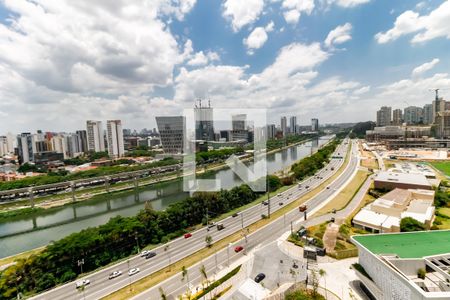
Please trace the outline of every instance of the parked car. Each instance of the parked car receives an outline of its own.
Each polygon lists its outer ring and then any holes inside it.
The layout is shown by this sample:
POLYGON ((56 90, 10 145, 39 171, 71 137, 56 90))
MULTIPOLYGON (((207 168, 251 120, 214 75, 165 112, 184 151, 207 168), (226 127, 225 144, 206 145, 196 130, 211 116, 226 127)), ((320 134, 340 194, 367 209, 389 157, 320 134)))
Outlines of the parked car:
POLYGON ((234 249, 235 252, 237 253, 243 250, 243 247, 241 246, 236 246, 234 249))
POLYGON ((150 252, 144 257, 147 259, 149 259, 157 255, 155 252, 150 252))
POLYGON ((254 279, 256 283, 259 283, 260 282, 266 277, 264 273, 260 273, 254 278, 256 279, 254 279))
POLYGON ((88 279, 85 279, 81 280, 77 282, 76 283, 76 287, 77 289, 88 285, 90 284, 90 280, 88 279))
POLYGON ((128 273, 129 277, 130 276, 134 275, 140 272, 140 269, 138 268, 132 268, 134 269, 130 269, 128 273))
POLYGON ((114 272, 110 273, 109 277, 107 278, 112 279, 113 279, 123 274, 122 273, 121 271, 112 271, 114 272))
POLYGON ((184 233, 184 238, 188 238, 192 237, 192 234, 190 233, 186 233, 185 235, 184 233))

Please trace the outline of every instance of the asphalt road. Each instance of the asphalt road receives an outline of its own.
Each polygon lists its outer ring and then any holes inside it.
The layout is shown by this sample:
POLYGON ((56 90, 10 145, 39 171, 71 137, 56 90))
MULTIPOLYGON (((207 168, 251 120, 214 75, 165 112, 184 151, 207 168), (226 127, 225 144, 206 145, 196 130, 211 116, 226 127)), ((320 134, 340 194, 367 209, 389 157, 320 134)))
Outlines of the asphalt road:
MULTIPOLYGON (((241 245, 247 252, 262 244, 267 244, 276 240, 281 235, 290 229, 292 223, 295 230, 305 223, 303 216, 296 208, 283 216, 247 236, 247 240, 243 239, 232 244, 228 247, 219 251, 213 255, 194 265, 188 268, 189 280, 191 286, 198 286, 201 282, 203 278, 199 270, 201 265, 204 265, 209 277, 232 264, 244 255, 244 251, 235 254, 234 248, 241 245)), ((340 187, 344 186, 348 179, 354 174, 358 167, 358 149, 355 142, 352 148, 351 158, 350 162, 344 171, 334 182, 329 185, 330 189, 324 189, 318 194, 306 202, 309 211, 317 209, 323 205, 340 187)), ((159 288, 162 288, 168 299, 177 299, 178 296, 186 292, 187 288, 187 280, 181 281, 182 277, 181 272, 176 275, 163 282, 136 296, 130 299, 137 300, 161 299, 159 288)), ((313 187, 317 185, 334 173, 329 171, 329 166, 327 166, 328 171, 322 170, 319 176, 324 178, 323 180, 314 178, 310 179, 308 183, 302 184, 302 186, 307 184, 313 187)), ((284 195, 292 193, 292 198, 296 198, 305 193, 304 189, 299 189, 296 187, 285 192, 284 195)), ((271 202, 274 202, 273 208, 280 206, 275 203, 280 202, 280 197, 274 197, 271 202)), ((337 169, 343 161, 330 162, 337 169)), ((341 148, 335 152, 345 153, 347 149, 341 148)), ((283 196, 283 202, 287 204, 286 196, 283 196)), ((259 273, 258 270, 253 270, 252 273, 259 273)), ((87 296, 86 299, 92 299, 87 296)))
MULTIPOLYGON (((148 260, 137 255, 129 259, 76 280, 89 279, 91 283, 86 287, 84 291, 80 291, 75 288, 75 282, 68 283, 36 296, 31 299, 47 299, 51 300, 70 299, 98 299, 103 297, 159 270, 169 265, 169 261, 173 263, 194 253, 206 246, 205 239, 206 235, 212 236, 213 242, 224 238, 261 219, 261 214, 267 214, 268 206, 259 204, 242 211, 239 216, 226 218, 220 222, 226 227, 220 231, 213 227, 209 232, 204 227, 192 233, 192 237, 187 239, 180 237, 168 243, 169 249, 164 252, 165 244, 152 250, 158 254, 154 257, 148 260), (109 273, 120 270, 122 275, 112 280, 108 279, 109 273), (128 269, 139 267, 140 272, 132 276, 128 276, 128 269)), ((293 201, 308 192, 304 187, 309 186, 309 190, 320 184, 335 173, 343 163, 344 159, 332 159, 329 164, 312 177, 302 182, 300 189, 296 186, 284 192, 279 196, 272 197, 270 202, 271 212, 275 211, 284 205, 293 201), (333 166, 335 171, 330 171, 333 166)), ((251 247, 275 235, 270 231, 283 231, 286 224, 290 224, 290 220, 298 219, 300 215, 298 209, 286 215, 285 223, 283 226, 283 218, 272 223, 267 230, 260 230, 248 236, 248 244, 245 248, 251 247)), ((329 189, 325 189, 315 197, 308 201, 308 207, 315 207, 330 196, 339 186, 343 184, 352 173, 357 161, 352 154, 351 162, 342 175, 331 184, 329 189)), ((228 261, 227 249, 217 252, 217 262, 228 261)), ((347 151, 348 144, 342 143, 335 152, 344 155, 347 151)), ((180 288, 180 280, 163 286, 169 290, 172 283, 174 288, 180 288)), ((229 249, 231 259, 244 254, 240 253, 235 254, 233 249, 229 249)), ((212 272, 211 265, 207 266, 205 262, 208 272, 212 272)), ((215 258, 213 258, 212 266, 215 267, 215 258)), ((353 152, 357 151, 357 147, 353 146, 353 152)), ((193 275, 191 280, 195 280, 195 271, 193 275)))

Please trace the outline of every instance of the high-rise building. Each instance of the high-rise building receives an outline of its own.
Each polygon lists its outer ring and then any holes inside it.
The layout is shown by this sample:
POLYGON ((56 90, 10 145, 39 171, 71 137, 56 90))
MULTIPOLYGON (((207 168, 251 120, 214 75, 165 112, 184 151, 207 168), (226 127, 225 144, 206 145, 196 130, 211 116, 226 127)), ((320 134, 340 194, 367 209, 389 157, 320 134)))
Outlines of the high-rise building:
POLYGON ((88 151, 92 151, 97 152, 105 151, 104 134, 104 132, 101 121, 97 121, 89 120, 87 122, 87 137, 88 151))
POLYGON ((295 116, 291 116, 290 119, 290 123, 289 121, 290 127, 289 125, 290 131, 291 134, 295 134, 299 133, 297 131, 297 117, 295 116))
POLYGON ((246 130, 246 121, 247 115, 245 114, 239 114, 237 115, 232 115, 232 130, 246 130))
POLYGON ((280 121, 281 129, 283 137, 286 137, 288 133, 287 122, 287 118, 284 116, 282 116, 280 121))
POLYGON ((185 118, 181 116, 161 116, 156 118, 157 125, 160 136, 162 146, 165 153, 174 154, 179 154, 183 153, 184 144, 185 122, 185 118))
POLYGON ((115 158, 122 157, 124 154, 124 144, 123 131, 122 127, 121 120, 108 120, 107 123, 107 137, 108 153, 110 157, 115 158))
POLYGON ((241 141, 243 140, 248 141, 248 131, 246 128, 246 114, 239 114, 237 115, 232 115, 232 124, 231 137, 231 141, 241 141))
POLYGON ((88 148, 87 131, 85 130, 77 130, 76 133, 78 136, 78 143, 79 143, 78 147, 80 151, 81 152, 86 153, 88 152, 88 148))
POLYGON ((63 158, 66 159, 70 158, 69 153, 68 145, 68 141, 63 134, 60 134, 52 136, 51 141, 52 148, 54 152, 63 154, 63 158))
POLYGON ((214 141, 214 134, 213 109, 208 100, 208 106, 202 106, 202 102, 203 101, 199 100, 198 104, 195 105, 194 110, 194 114, 196 126, 196 140, 214 141))
POLYGON ((404 109, 404 119, 405 123, 409 125, 418 124, 422 122, 422 118, 423 112, 421 107, 413 106, 409 106, 404 109))
POLYGON ((439 98, 437 94, 435 99, 432 103, 433 109, 433 123, 436 123, 436 117, 437 117, 439 112, 441 112, 445 111, 446 107, 446 102, 443 98, 439 98))
POLYGON ((28 163, 33 161, 33 139, 31 133, 21 133, 17 138, 18 153, 19 161, 20 164, 28 163))
POLYGON ((433 105, 431 104, 425 104, 423 108, 423 124, 428 125, 432 124, 433 122, 433 105))
POLYGON ((277 130, 275 124, 270 124, 268 125, 267 126, 267 139, 274 139, 276 136, 277 130))
POLYGON ((392 125, 400 126, 403 122, 403 113, 401 109, 394 109, 393 112, 393 118, 392 125))
POLYGON ((80 143, 80 138, 78 134, 74 134, 73 133, 64 135, 66 142, 67 146, 67 150, 66 156, 70 158, 75 157, 79 155, 84 151, 81 150, 80 143))
POLYGON ((450 138, 450 110, 446 111, 438 112, 438 113, 436 117, 437 131, 437 136, 440 138, 450 138))
POLYGON ((8 141, 6 136, 0 136, 0 157, 2 157, 7 154, 9 153, 8 148, 8 141))
POLYGON ((311 131, 316 132, 320 131, 319 130, 319 120, 315 118, 311 119, 311 131))
POLYGON ((383 108, 382 106, 378 112, 377 110, 377 122, 376 122, 378 127, 387 126, 391 125, 392 114, 392 110, 391 107, 383 106, 383 108))

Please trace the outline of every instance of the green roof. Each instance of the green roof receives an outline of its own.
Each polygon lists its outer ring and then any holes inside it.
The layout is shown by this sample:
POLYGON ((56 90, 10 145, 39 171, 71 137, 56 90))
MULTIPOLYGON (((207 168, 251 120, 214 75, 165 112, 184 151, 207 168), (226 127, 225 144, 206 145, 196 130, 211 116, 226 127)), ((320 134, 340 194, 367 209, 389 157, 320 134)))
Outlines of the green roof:
POLYGON ((352 237, 355 241, 363 246, 373 253, 376 254, 395 254, 402 258, 421 258, 423 257, 446 253, 450 253, 450 230, 442 230, 438 231, 426 231, 407 233, 384 234, 366 235, 360 235, 352 237))

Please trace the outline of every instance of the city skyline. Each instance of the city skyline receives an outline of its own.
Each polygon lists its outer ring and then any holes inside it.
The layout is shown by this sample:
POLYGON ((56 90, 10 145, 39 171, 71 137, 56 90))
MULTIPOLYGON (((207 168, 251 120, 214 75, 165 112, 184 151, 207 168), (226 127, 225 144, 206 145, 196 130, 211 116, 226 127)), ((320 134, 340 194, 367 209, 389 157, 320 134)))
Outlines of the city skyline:
POLYGON ((217 108, 239 106, 270 109, 270 124, 295 109, 300 125, 317 116, 323 124, 344 122, 351 117, 355 121, 374 120, 372 112, 383 105, 406 100, 413 106, 430 101, 434 94, 427 89, 442 88, 441 95, 448 100, 450 81, 448 70, 450 54, 445 51, 449 28, 443 25, 449 13, 449 1, 424 1, 392 2, 363 0, 343 1, 304 1, 302 5, 289 1, 227 1, 218 2, 194 1, 162 1, 149 3, 146 9, 137 10, 141 1, 111 4, 102 3, 87 5, 82 1, 77 4, 61 1, 52 4, 26 1, 5 1, 0 4, 0 47, 2 51, 0 74, 3 84, 0 90, 0 116, 3 121, 0 125, 0 132, 19 132, 62 128, 66 131, 75 131, 85 119, 120 119, 131 128, 156 128, 155 116, 177 115, 199 97, 211 99, 217 108), (76 22, 77 17, 91 22, 102 19, 103 26, 94 33, 91 28, 76 22), (63 38, 54 40, 52 45, 45 44, 45 39, 55 34, 52 28, 56 28, 63 38), (118 21, 122 26, 121 30, 114 29, 118 21), (20 57, 30 57, 24 62, 20 57), (103 13, 107 18, 99 18, 103 13))

